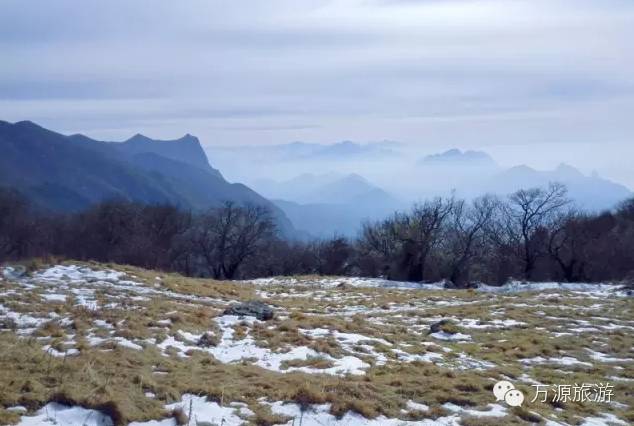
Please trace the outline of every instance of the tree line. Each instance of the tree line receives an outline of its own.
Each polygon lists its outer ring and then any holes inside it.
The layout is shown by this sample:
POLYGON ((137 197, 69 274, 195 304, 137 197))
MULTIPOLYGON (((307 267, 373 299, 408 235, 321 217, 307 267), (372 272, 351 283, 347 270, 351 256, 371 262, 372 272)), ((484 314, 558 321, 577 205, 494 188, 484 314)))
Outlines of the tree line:
POLYGON ((381 221, 364 224, 357 238, 334 237, 309 241, 291 241, 280 238, 271 214, 263 207, 230 203, 201 212, 182 211, 171 205, 147 205, 119 200, 107 201, 78 213, 58 214, 38 210, 16 191, 0 188, 0 261, 52 256, 74 259, 129 264, 151 269, 174 271, 190 276, 235 279, 295 274, 351 275, 424 282, 445 280, 448 286, 463 288, 477 283, 502 284, 511 279, 534 281, 600 282, 632 279, 634 272, 634 199, 625 202, 612 211, 589 213, 574 208, 563 185, 553 183, 546 187, 520 190, 505 198, 487 195, 469 201, 450 196, 431 199, 381 221))

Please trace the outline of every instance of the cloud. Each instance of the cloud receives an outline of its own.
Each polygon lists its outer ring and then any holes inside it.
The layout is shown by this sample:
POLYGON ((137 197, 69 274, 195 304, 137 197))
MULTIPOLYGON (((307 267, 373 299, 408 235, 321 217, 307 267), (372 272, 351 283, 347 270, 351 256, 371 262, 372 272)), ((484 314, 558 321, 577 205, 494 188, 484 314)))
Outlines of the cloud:
POLYGON ((634 59, 629 42, 634 38, 634 3, 628 0, 512 0, 390 1, 384 0, 230 1, 112 1, 83 0, 38 1, 25 8, 23 1, 7 0, 0 16, 0 49, 4 61, 0 70, 0 118, 12 120, 31 119, 62 131, 83 132, 95 137, 122 139, 140 130, 162 138, 195 132, 206 144, 281 143, 291 140, 398 139, 409 143, 484 146, 531 144, 545 140, 596 144, 598 150, 602 135, 616 143, 627 144, 634 129, 630 119, 634 97, 634 59))

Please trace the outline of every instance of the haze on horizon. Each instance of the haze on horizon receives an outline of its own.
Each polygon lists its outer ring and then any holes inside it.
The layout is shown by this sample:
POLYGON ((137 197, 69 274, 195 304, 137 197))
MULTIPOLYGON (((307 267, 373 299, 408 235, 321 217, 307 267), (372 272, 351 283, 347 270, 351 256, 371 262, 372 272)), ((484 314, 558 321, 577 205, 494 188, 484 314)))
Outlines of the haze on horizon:
POLYGON ((27 9, 21 1, 5 0, 0 18, 0 45, 3 61, 0 70, 0 120, 30 120, 64 133, 80 132, 99 139, 123 140, 138 132, 164 139, 195 133, 208 149, 215 146, 280 144, 295 141, 317 142, 397 140, 422 156, 455 147, 486 150, 502 165, 526 164, 539 168, 551 168, 564 161, 587 172, 593 171, 634 188, 633 167, 634 55, 630 45, 634 35, 634 3, 626 0, 394 0, 180 2, 164 1, 84 1, 32 2, 27 9))

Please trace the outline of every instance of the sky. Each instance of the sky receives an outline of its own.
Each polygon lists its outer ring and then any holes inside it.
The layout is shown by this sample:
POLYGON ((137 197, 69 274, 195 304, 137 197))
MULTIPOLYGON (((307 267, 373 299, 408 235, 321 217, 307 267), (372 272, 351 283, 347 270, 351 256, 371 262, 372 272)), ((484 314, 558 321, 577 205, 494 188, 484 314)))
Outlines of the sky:
POLYGON ((63 133, 79 132, 104 140, 123 140, 138 132, 163 140, 190 133, 198 136, 204 146, 276 144, 296 141, 317 142, 394 140, 409 144, 423 155, 454 147, 485 150, 506 166, 521 163, 548 169, 563 161, 619 181, 634 188, 634 46, 634 0, 288 0, 175 1, 171 0, 43 0, 37 1, 3 0, 0 18, 0 119, 11 121, 28 119, 63 133))

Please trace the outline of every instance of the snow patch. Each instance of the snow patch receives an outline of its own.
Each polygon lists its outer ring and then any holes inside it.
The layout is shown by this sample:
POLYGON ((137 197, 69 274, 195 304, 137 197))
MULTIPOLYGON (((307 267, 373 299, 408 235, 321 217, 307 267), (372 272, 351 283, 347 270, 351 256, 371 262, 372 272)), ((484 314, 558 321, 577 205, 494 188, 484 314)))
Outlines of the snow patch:
POLYGON ((452 341, 466 341, 471 340, 471 336, 469 335, 464 334, 460 333, 448 333, 443 331, 439 331, 439 332, 432 333, 429 335, 439 340, 452 341))
POLYGON ((303 426, 319 426, 330 425, 353 426, 431 426, 435 425, 444 426, 460 426, 460 419, 458 415, 437 418, 433 420, 426 420, 408 421, 380 416, 373 419, 368 419, 354 412, 347 412, 342 418, 338 419, 329 413, 330 408, 330 404, 313 405, 303 412, 299 405, 292 403, 274 402, 269 404, 273 413, 288 416, 293 419, 284 425, 290 426, 300 424, 303 426))
POLYGON ((101 426, 113 426, 113 422, 110 417, 98 411, 77 406, 68 406, 56 403, 49 403, 38 411, 34 416, 23 416, 17 426, 66 425, 101 426))
POLYGON ((589 417, 585 418, 583 423, 579 426, 605 426, 622 425, 626 426, 629 424, 616 416, 612 414, 608 413, 603 413, 598 416, 594 417, 589 417))

